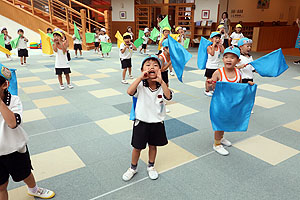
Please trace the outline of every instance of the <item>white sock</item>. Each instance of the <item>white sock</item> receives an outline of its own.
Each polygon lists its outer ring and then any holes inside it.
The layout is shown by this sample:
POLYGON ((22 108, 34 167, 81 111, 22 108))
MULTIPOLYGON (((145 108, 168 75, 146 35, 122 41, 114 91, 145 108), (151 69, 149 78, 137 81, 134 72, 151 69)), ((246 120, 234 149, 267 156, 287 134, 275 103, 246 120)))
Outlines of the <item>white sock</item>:
POLYGON ((39 188, 36 183, 36 186, 33 188, 29 188, 28 186, 28 191, 32 193, 36 193, 38 190, 39 188))

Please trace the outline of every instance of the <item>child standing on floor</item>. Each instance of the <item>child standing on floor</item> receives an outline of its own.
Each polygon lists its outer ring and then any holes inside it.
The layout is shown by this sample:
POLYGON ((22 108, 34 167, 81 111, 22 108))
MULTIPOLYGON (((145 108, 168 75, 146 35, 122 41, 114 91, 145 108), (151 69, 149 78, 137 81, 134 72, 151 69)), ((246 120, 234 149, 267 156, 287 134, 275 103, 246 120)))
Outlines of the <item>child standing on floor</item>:
MULTIPOLYGON (((241 83, 242 81, 241 75, 239 70, 235 67, 240 61, 239 56, 240 58, 240 52, 239 48, 235 47, 229 47, 225 49, 223 56, 224 67, 219 69, 213 73, 213 74, 212 78, 207 80, 208 85, 211 87, 215 87, 215 83, 218 81, 224 82, 241 83)), ((221 155, 227 155, 230 153, 223 147, 226 146, 230 146, 232 145, 230 141, 226 140, 223 136, 224 136, 224 131, 215 131, 214 135, 215 141, 213 145, 213 149, 218 153, 221 155)), ((248 82, 250 85, 254 85, 254 83, 250 81, 248 82)))
POLYGON ((176 30, 177 34, 180 34, 177 39, 178 42, 183 46, 184 46, 184 42, 186 38, 185 35, 185 33, 182 27, 176 27, 175 32, 176 30))
POLYGON ((129 33, 125 33, 123 36, 124 43, 123 41, 120 46, 120 50, 119 54, 121 63, 121 68, 123 69, 122 76, 122 81, 120 81, 124 84, 128 84, 128 83, 125 79, 127 68, 129 72, 129 78, 132 79, 133 79, 133 77, 131 73, 132 69, 131 71, 132 66, 131 59, 134 50, 135 52, 137 49, 133 43, 131 41, 131 36, 129 33))
POLYGON ((28 56, 27 44, 28 40, 24 35, 24 31, 21 29, 19 29, 18 32, 17 32, 20 37, 20 38, 17 45, 18 53, 18 57, 20 57, 21 66, 26 66, 26 59, 28 56))
POLYGON ((30 157, 27 145, 28 140, 28 136, 24 130, 21 126, 22 120, 22 113, 23 111, 22 104, 19 97, 11 94, 8 90, 9 84, 11 77, 11 73, 8 68, 2 67, 0 75, 0 98, 1 96, 0 105, 0 121, 1 125, 0 132, 0 192, 0 200, 8 200, 8 195, 7 188, 10 175, 15 182, 24 181, 28 188, 28 195, 41 198, 48 199, 54 197, 55 193, 52 191, 37 186, 35 179, 31 171, 32 169, 30 157))
MULTIPOLYGON (((101 53, 102 51, 101 41, 102 42, 111 43, 110 37, 106 34, 106 30, 105 28, 101 28, 99 38, 100 43, 100 47, 101 53)), ((102 52, 102 59, 104 56, 104 54, 102 52)), ((107 53, 107 57, 109 57, 109 53, 107 53)))
MULTIPOLYGON (((12 49, 10 42, 12 38, 9 34, 8 36, 8 32, 6 27, 3 27, 1 31, 2 34, 3 32, 4 36, 5 44, 5 48, 9 50, 10 52, 12 49)), ((11 56, 7 54, 6 55, 6 56, 8 60, 12 60, 11 56)))
POLYGON ((74 45, 75 54, 75 58, 77 58, 77 52, 79 49, 80 55, 81 57, 82 55, 82 35, 80 30, 78 30, 78 31, 80 35, 80 39, 76 38, 75 34, 72 36, 74 45))
POLYGON ((141 54, 143 49, 144 50, 144 54, 146 54, 147 49, 147 45, 149 41, 150 33, 149 29, 146 28, 144 31, 144 36, 141 38, 144 40, 142 46, 141 50, 140 48, 140 52, 141 54))
POLYGON ((126 32, 127 33, 129 34, 131 38, 131 42, 133 42, 134 38, 134 34, 132 30, 132 27, 130 26, 128 26, 126 32))
POLYGON ((161 64, 159 59, 155 56, 151 56, 144 59, 142 63, 142 75, 134 81, 130 86, 127 91, 128 94, 137 98, 135 113, 136 118, 134 122, 133 132, 131 144, 133 146, 131 166, 123 175, 123 181, 129 181, 137 172, 137 166, 141 151, 146 148, 147 143, 149 148, 149 157, 147 169, 148 173, 150 179, 154 180, 158 178, 158 173, 154 167, 155 160, 157 152, 157 146, 163 146, 168 144, 168 142, 164 125, 164 121, 166 114, 166 110, 164 101, 168 101, 172 99, 172 93, 165 82, 162 80, 161 71, 161 64))
POLYGON ((168 39, 167 39, 162 42, 163 51, 158 57, 160 60, 162 64, 161 65, 161 73, 163 81, 169 86, 168 70, 172 64, 171 61, 169 52, 168 43, 168 39))
POLYGON ((225 31, 225 29, 224 25, 219 25, 217 29, 217 33, 218 31, 221 35, 221 44, 225 47, 223 48, 227 48, 228 46, 228 40, 227 40, 229 36, 228 35, 225 31))
MULTIPOLYGON (((212 32, 210 36, 210 40, 214 43, 212 45, 207 47, 208 59, 207 59, 205 75, 204 75, 207 79, 207 80, 212 78, 213 73, 219 68, 221 52, 222 53, 224 52, 224 48, 222 44, 221 43, 221 34, 218 32, 212 32)), ((204 93, 205 95, 210 97, 213 95, 213 91, 209 86, 207 82, 205 82, 205 89, 204 93)))
POLYGON ((63 34, 59 31, 55 31, 53 34, 54 39, 53 42, 54 42, 53 47, 54 52, 56 52, 55 68, 56 74, 57 76, 58 74, 59 85, 60 83, 60 89, 64 91, 65 87, 62 80, 62 72, 65 75, 67 83, 67 87, 70 89, 74 88, 73 87, 70 82, 70 75, 69 75, 71 72, 70 67, 68 62, 67 53, 68 44, 67 40, 64 40, 63 38, 63 34))
POLYGON ((100 44, 99 40, 100 32, 98 28, 96 28, 95 31, 95 43, 94 41, 95 49, 95 54, 99 54, 100 52, 99 48, 100 44))
POLYGON ((231 42, 231 46, 233 46, 237 47, 238 43, 239 40, 244 37, 242 33, 242 26, 241 24, 237 24, 235 28, 235 32, 233 32, 230 36, 229 41, 231 42))

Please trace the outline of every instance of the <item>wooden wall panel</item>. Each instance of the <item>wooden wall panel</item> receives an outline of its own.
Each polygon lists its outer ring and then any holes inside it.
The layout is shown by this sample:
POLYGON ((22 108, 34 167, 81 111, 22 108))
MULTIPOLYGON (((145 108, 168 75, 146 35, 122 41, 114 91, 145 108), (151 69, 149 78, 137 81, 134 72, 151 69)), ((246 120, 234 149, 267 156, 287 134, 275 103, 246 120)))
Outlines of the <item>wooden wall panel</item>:
POLYGON ((135 33, 135 22, 129 21, 112 21, 112 34, 111 32, 112 37, 111 38, 112 42, 116 42, 117 41, 115 37, 116 32, 119 31, 120 31, 121 35, 123 35, 125 33, 128 26, 131 26, 133 30, 133 33, 135 33))

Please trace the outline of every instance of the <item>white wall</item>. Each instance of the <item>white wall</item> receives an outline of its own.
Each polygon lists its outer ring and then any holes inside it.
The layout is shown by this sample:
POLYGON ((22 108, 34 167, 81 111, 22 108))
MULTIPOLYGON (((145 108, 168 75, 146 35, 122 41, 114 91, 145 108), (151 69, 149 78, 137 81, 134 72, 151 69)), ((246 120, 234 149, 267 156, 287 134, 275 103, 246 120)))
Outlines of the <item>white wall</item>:
MULTIPOLYGON (((1 15, 0 16, 0 27, 6 27, 10 36, 12 36, 12 38, 14 38, 18 37, 17 30, 21 28, 22 29, 24 30, 24 34, 27 39, 28 37, 29 42, 39 42, 40 40, 40 35, 37 33, 17 23, 16 22, 9 19, 1 15)), ((43 31, 46 32, 46 30, 43 31)))
POLYGON ((213 22, 217 22, 218 10, 218 8, 219 0, 195 0, 195 5, 196 7, 194 15, 194 21, 197 22, 195 21, 209 20, 213 20, 213 22), (202 10, 210 10, 210 18, 208 19, 201 19, 201 16, 202 10))
POLYGON ((111 0, 112 12, 112 21, 133 21, 135 20, 134 13, 134 0, 111 0), (121 12, 119 11, 126 11, 127 18, 125 19, 120 19, 119 13, 121 12))

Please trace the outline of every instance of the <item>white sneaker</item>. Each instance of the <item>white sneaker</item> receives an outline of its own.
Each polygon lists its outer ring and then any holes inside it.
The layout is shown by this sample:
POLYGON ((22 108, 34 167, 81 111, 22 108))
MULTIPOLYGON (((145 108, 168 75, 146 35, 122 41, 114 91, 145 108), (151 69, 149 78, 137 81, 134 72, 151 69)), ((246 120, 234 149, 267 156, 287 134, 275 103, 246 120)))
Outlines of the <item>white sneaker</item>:
POLYGON ((132 170, 134 169, 130 168, 123 174, 122 178, 124 181, 128 181, 132 179, 132 178, 137 172, 137 170, 132 170))
POLYGON ((20 63, 20 66, 24 66, 24 64, 20 63))
POLYGON ((212 97, 214 95, 212 93, 204 91, 204 94, 209 97, 212 97))
POLYGON ((128 84, 129 83, 125 80, 120 81, 124 84, 128 84))
POLYGON ((175 75, 173 71, 170 71, 170 75, 172 76, 176 76, 175 75))
POLYGON ((213 145, 213 149, 218 153, 219 153, 219 154, 224 156, 229 155, 229 152, 222 146, 224 145, 216 145, 218 146, 213 145))
POLYGON ((60 89, 63 90, 65 89, 65 86, 64 85, 60 85, 60 89))
POLYGON ((75 87, 73 85, 69 84, 66 86, 70 89, 73 89, 75 87))
POLYGON ((170 111, 167 107, 166 109, 166 113, 170 113, 170 111))
POLYGON ((76 56, 75 54, 75 58, 78 58, 77 54, 76 56))
POLYGON ((37 191, 34 193, 33 193, 29 191, 28 190, 28 195, 44 199, 49 199, 54 197, 55 195, 56 194, 52 191, 47 189, 41 188, 39 187, 37 191))
POLYGON ((110 58, 110 56, 111 55, 107 54, 107 58, 110 58))
POLYGON ((232 143, 226 139, 224 138, 222 138, 221 143, 222 144, 229 147, 232 146, 232 143))
POLYGON ((254 111, 252 109, 251 114, 254 114, 254 111))
POLYGON ((214 94, 214 91, 208 91, 212 94, 214 94))
POLYGON ((104 58, 104 55, 101 55, 101 58, 104 58))
POLYGON ((158 173, 154 167, 147 167, 148 175, 150 179, 155 180, 158 178, 158 173))
POLYGON ((129 75, 129 78, 131 79, 135 78, 131 75, 129 75))

